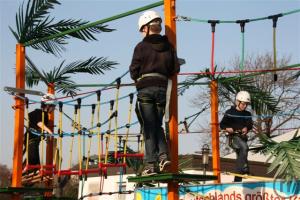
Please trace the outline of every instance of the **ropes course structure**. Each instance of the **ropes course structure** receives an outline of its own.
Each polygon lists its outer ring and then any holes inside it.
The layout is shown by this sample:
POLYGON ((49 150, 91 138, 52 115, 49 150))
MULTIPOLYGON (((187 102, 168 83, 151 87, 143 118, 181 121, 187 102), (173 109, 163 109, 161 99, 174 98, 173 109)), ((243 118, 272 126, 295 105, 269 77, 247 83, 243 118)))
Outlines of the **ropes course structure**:
MULTIPOLYGON (((97 103, 89 105, 92 109, 91 113, 90 128, 86 128, 82 126, 81 117, 82 101, 85 97, 77 99, 77 103, 74 107, 74 116, 72 120, 72 132, 68 133, 61 131, 64 129, 62 117, 63 115, 63 105, 70 105, 61 101, 58 102, 59 107, 58 132, 51 134, 44 133, 43 128, 41 132, 34 130, 29 131, 41 138, 41 151, 41 165, 28 165, 28 154, 29 134, 27 134, 26 143, 26 150, 25 154, 26 160, 26 164, 23 170, 24 175, 22 182, 25 183, 39 180, 48 182, 53 175, 62 176, 78 175, 81 181, 84 177, 86 181, 88 174, 99 174, 99 176, 107 177, 107 168, 120 168, 120 180, 126 168, 126 158, 135 158, 139 159, 143 158, 142 135, 138 134, 130 134, 130 127, 137 123, 131 123, 132 113, 132 108, 134 97, 133 92, 128 95, 129 99, 128 122, 123 126, 118 126, 118 103, 121 98, 119 98, 119 91, 120 87, 116 87, 116 99, 109 101, 110 108, 108 117, 104 122, 100 122, 101 90, 96 91, 97 103), (54 137, 58 140, 55 150, 53 164, 49 165, 44 163, 45 147, 45 138, 54 137), (98 167, 90 169, 88 164, 90 160, 93 137, 97 137, 98 167), (68 169, 62 169, 62 152, 66 152, 63 148, 63 138, 71 138, 71 142, 69 152, 68 169), (72 170, 73 156, 73 150, 76 139, 77 143, 79 166, 78 170, 72 170), (133 141, 138 143, 138 149, 137 153, 129 153, 127 148, 130 137, 135 137, 138 139, 133 141), (113 153, 109 153, 110 141, 113 137, 113 153), (117 132, 122 128, 126 128, 126 133, 122 135, 117 132), (108 124, 108 130, 102 132, 101 128, 106 124, 108 124), (34 169, 38 170, 38 174, 34 173, 27 173, 34 169), (88 144, 87 148, 84 146, 85 142, 85 138, 88 138, 88 144), (96 126, 94 123, 95 113, 96 115, 96 126), (87 149, 87 155, 83 154, 87 149), (84 168, 83 162, 85 162, 85 166, 84 168)), ((28 105, 31 100, 25 98, 26 129, 29 129, 28 105)), ((102 193, 104 181, 102 177, 101 179, 100 189, 99 193, 102 193)), ((120 84, 121 80, 119 77, 116 83, 120 84)), ((45 118, 44 113, 41 119, 45 118)))
MULTIPOLYGON (((39 132, 35 130, 29 130, 29 109, 32 104, 41 104, 41 109, 45 104, 25 97, 24 93, 13 94, 16 100, 14 107, 15 111, 15 134, 12 188, 19 188, 23 184, 41 182, 53 182, 53 176, 66 176, 77 175, 83 181, 80 199, 97 195, 129 194, 135 191, 122 191, 121 184, 117 192, 103 192, 104 180, 108 175, 108 168, 118 168, 120 173, 120 184, 126 171, 127 159, 142 159, 144 155, 143 148, 143 138, 141 133, 134 134, 130 132, 130 128, 139 122, 132 122, 132 112, 135 92, 120 97, 120 88, 134 86, 134 83, 121 84, 121 79, 127 75, 128 71, 109 84, 102 84, 76 85, 80 87, 101 87, 101 89, 79 93, 75 96, 66 96, 58 98, 58 116, 57 131, 52 134, 44 134, 44 128, 39 132), (26 161, 23 169, 18 168, 22 165, 23 159, 22 148, 23 142, 24 128, 40 137, 40 147, 41 165, 29 165, 28 160, 29 133, 25 139, 26 148, 25 155, 26 161), (100 177, 99 192, 86 195, 82 193, 84 182, 90 174, 96 174, 100 177), (126 124, 120 125, 119 120, 120 115, 119 100, 129 99, 126 124), (90 128, 82 126, 82 108, 90 108, 90 128), (105 102, 101 102, 101 94, 115 89, 115 98, 105 102), (67 160, 63 164, 64 140, 70 139, 68 149, 69 155, 67 160), (97 166, 89 169, 92 151, 96 149, 97 155, 97 166), (67 117, 71 122, 71 132, 65 132, 63 116, 67 117), (72 169, 72 165, 75 154, 74 150, 77 142, 78 169, 72 169), (54 152, 54 156, 50 154, 51 150, 47 141, 57 141, 54 152), (64 112, 66 105, 74 108, 73 118, 64 112), (109 105, 107 117, 103 119, 101 110, 103 105, 109 105), (129 142, 137 143, 137 150, 132 153, 129 148, 129 142), (84 104, 85 99, 96 95, 96 102, 84 104), (125 134, 118 133, 120 129, 126 129, 125 134), (93 148, 93 141, 97 141, 96 148, 93 148), (68 166, 64 170, 63 166, 68 166), (107 129, 103 129, 105 125, 107 129)), ((172 44, 176 47, 176 21, 209 23, 211 27, 211 48, 210 69, 205 72, 186 72, 177 74, 182 76, 201 75, 211 76, 212 80, 205 83, 193 83, 189 85, 210 85, 211 91, 211 125, 214 175, 207 179, 220 183, 219 138, 218 117, 218 82, 223 81, 216 79, 216 75, 238 74, 244 77, 252 77, 267 73, 273 73, 275 83, 278 79, 277 73, 283 71, 295 71, 300 69, 300 64, 295 64, 279 68, 276 62, 276 31, 278 19, 282 17, 300 12, 300 9, 265 17, 237 20, 206 20, 177 15, 173 0, 164 0, 121 14, 61 33, 35 41, 30 41, 23 44, 17 44, 16 51, 16 68, 17 74, 16 89, 25 89, 24 73, 25 63, 25 47, 39 42, 62 37, 73 32, 124 17, 152 8, 163 5, 165 6, 165 23, 168 28, 166 32, 172 44), (273 65, 270 69, 262 70, 244 70, 245 48, 245 24, 262 20, 273 20, 273 65), (216 71, 215 62, 215 34, 217 25, 223 23, 235 23, 241 26, 241 60, 237 71, 216 71)), ((191 125, 200 114, 208 109, 208 106, 198 112, 187 117, 178 123, 178 112, 177 91, 188 86, 189 82, 177 83, 177 76, 173 76, 173 80, 170 110, 170 119, 169 126, 170 138, 171 174, 164 177, 154 177, 157 181, 168 182, 168 199, 173 200, 179 199, 178 184, 181 180, 195 180, 195 177, 188 176, 182 177, 173 174, 178 174, 178 125, 183 125, 187 133, 193 133, 188 130, 191 125)), ((131 178, 132 182, 152 181, 141 179, 131 178)), ((200 181, 208 178, 200 176, 200 181)), ((52 93, 56 92, 52 86, 52 93)), ((45 119, 44 112, 41 119, 45 119)))

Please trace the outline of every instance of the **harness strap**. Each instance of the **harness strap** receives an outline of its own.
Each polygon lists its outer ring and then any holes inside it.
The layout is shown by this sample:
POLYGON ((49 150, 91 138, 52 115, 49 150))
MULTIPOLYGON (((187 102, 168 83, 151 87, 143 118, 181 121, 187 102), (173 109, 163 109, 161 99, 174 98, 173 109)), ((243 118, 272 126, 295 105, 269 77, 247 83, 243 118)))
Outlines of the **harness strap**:
POLYGON ((170 111, 169 111, 170 109, 169 108, 171 96, 172 86, 172 79, 168 79, 168 83, 167 87, 166 98, 165 113, 165 122, 169 122, 169 121, 170 115, 169 117, 170 111))
POLYGON ((158 77, 166 79, 168 79, 166 76, 159 73, 146 73, 148 74, 143 74, 142 76, 137 79, 137 81, 139 81, 144 78, 147 77, 158 77))
POLYGON ((138 98, 140 97, 137 98, 138 102, 139 102, 143 104, 155 104, 155 101, 153 99, 145 98, 138 98))

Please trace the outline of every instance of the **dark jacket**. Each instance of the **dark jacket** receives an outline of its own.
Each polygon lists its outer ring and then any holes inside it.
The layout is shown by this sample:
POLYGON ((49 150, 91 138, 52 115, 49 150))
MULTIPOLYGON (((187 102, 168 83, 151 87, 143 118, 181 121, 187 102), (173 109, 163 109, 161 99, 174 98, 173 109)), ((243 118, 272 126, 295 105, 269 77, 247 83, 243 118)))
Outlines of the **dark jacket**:
MULTIPOLYGON (((43 121, 42 116, 43 111, 40 109, 35 109, 35 110, 29 113, 29 128, 33 129, 38 132, 40 132, 42 131, 40 127, 38 127, 38 123, 43 121)), ((48 118, 48 113, 46 112, 44 112, 44 123, 47 127, 49 119, 48 118)), ((29 131, 29 139, 37 138, 41 137, 29 131)), ((26 133, 27 135, 27 132, 26 133)))
POLYGON ((229 128, 233 128, 234 131, 238 131, 244 129, 242 128, 247 127, 248 131, 251 130, 253 125, 252 116, 250 112, 245 110, 243 111, 238 111, 235 106, 233 106, 228 110, 226 111, 223 118, 220 123, 220 128, 223 129, 229 128))
POLYGON ((149 86, 158 86, 167 87, 167 79, 160 77, 146 77, 138 81, 136 80, 144 74, 154 73, 158 73, 167 77, 168 78, 174 74, 179 72, 179 66, 176 52, 166 36, 162 36, 158 34, 154 34, 145 37, 141 42, 136 45, 132 59, 130 67, 130 73, 131 77, 136 83, 137 90, 149 86))

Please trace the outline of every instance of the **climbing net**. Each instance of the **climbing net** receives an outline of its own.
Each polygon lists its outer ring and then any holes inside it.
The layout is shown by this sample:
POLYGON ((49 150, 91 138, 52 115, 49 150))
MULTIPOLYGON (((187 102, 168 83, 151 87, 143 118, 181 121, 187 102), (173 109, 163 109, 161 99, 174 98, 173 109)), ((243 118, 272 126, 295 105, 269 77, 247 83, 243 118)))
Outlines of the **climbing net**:
MULTIPOLYGON (((140 133, 134 134, 130 133, 130 126, 137 124, 137 122, 132 123, 132 110, 135 94, 131 93, 123 97, 119 97, 120 85, 122 76, 115 81, 117 86, 109 89, 115 89, 115 98, 106 102, 101 102, 101 94, 107 87, 100 90, 90 92, 83 97, 74 99, 67 101, 60 101, 67 98, 58 98, 58 118, 57 131, 52 134, 48 134, 44 132, 44 126, 40 131, 29 129, 29 114, 28 109, 30 104, 41 103, 24 97, 25 107, 26 129, 40 138, 40 149, 41 165, 29 165, 28 160, 29 155, 28 148, 30 142, 28 133, 26 139, 25 165, 23 171, 25 174, 31 170, 39 170, 39 177, 33 178, 29 176, 25 176, 23 180, 26 182, 41 178, 47 181, 49 176, 57 175, 59 177, 63 175, 78 175, 81 179, 89 174, 99 174, 101 177, 100 191, 102 193, 104 181, 103 177, 107 177, 107 168, 119 168, 121 177, 126 169, 126 160, 129 158, 143 158, 143 139, 140 133), (52 163, 45 163, 45 139, 49 138, 57 138, 57 144, 55 149, 54 158, 52 163), (129 101, 127 120, 126 124, 119 126, 119 100, 128 99, 129 101), (87 128, 82 125, 81 112, 82 108, 91 108, 90 128, 87 128), (70 144, 68 148, 69 155, 66 169, 62 169, 62 152, 67 151, 63 146, 63 141, 70 137, 70 144), (92 140, 97 140, 97 166, 90 169, 89 164, 91 160, 95 162, 95 159, 91 159, 92 140), (72 123, 72 132, 64 132, 63 115, 68 116, 72 123), (77 142, 78 154, 78 169, 73 170, 72 166, 74 155, 74 149, 77 142), (107 118, 103 122, 100 115, 102 106, 109 104, 109 112, 107 118), (74 113, 73 118, 69 117, 63 110, 64 106, 70 106, 74 107, 74 113), (83 104, 83 100, 91 96, 96 96, 97 101, 93 104, 83 104), (137 143, 138 149, 135 151, 127 147, 129 142, 137 143), (125 134, 118 133, 120 129, 126 129, 125 134), (104 125, 107 125, 107 130, 103 130, 104 125), (84 145, 87 138, 87 147, 84 145), (109 151, 112 146, 114 151, 109 151)), ((42 122, 44 122, 44 112, 42 112, 42 122)), ((41 109, 45 106, 42 102, 41 109)))

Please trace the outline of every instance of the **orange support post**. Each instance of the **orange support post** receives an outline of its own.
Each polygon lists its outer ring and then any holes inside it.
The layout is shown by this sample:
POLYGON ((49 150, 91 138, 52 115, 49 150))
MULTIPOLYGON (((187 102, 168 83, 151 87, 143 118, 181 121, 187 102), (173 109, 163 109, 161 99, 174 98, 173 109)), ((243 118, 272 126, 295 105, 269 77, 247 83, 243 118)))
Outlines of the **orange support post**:
POLYGON ((213 173, 216 177, 217 175, 217 180, 213 182, 218 183, 222 182, 221 181, 220 174, 220 162, 219 143, 219 130, 218 111, 218 85, 216 80, 212 80, 210 84, 211 92, 211 120, 212 140, 212 147, 213 169, 213 173))
MULTIPOLYGON (((13 161, 12 182, 11 186, 14 187, 21 187, 22 167, 23 149, 23 145, 24 123, 24 102, 21 98, 16 98, 15 101, 16 111, 15 109, 14 134, 14 146, 13 161)), ((17 44, 16 47, 16 88, 25 89, 25 47, 21 44, 17 44)), ((19 199, 20 196, 16 194, 16 195, 13 196, 13 199, 19 199)))
MULTIPOLYGON (((170 157, 172 165, 171 166, 171 173, 178 173, 178 110, 177 87, 177 75, 172 77, 172 89, 170 105, 170 120, 169 124, 170 138, 170 157)), ((176 13, 175 4, 175 0, 164 0, 165 27, 166 35, 168 36, 169 40, 173 45, 176 49, 176 25, 175 20, 176 13)), ((179 189, 178 182, 174 181, 170 181, 172 182, 168 182, 168 200, 179 200, 179 189)))

